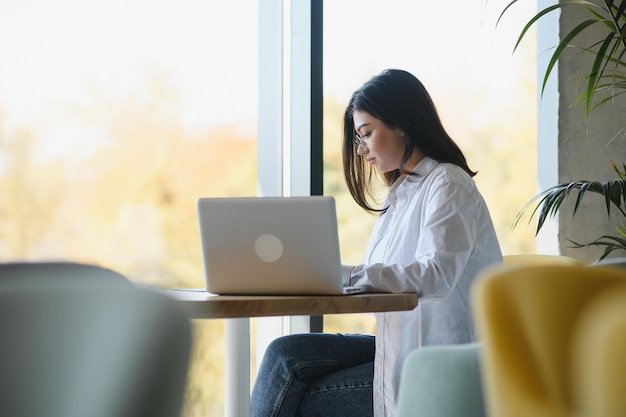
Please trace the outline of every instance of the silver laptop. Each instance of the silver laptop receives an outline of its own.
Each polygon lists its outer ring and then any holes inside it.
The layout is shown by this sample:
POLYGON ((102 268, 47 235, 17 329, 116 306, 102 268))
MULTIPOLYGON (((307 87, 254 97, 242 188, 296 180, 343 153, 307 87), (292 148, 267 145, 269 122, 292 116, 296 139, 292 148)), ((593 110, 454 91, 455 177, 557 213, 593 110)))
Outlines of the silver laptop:
POLYGON ((364 288, 344 287, 342 282, 335 202, 332 197, 313 196, 309 197, 246 197, 224 198, 199 198, 197 204, 206 286, 208 292, 215 294, 267 295, 342 294, 361 292, 364 288))

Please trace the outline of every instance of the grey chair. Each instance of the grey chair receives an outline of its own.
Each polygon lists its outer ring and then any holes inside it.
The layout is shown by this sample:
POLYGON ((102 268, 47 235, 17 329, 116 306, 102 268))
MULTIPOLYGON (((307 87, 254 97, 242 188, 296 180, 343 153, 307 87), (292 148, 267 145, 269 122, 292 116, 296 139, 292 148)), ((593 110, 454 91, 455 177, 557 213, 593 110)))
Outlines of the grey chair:
POLYGON ((191 348, 191 323, 173 299, 157 292, 136 288, 123 280, 106 282, 108 278, 97 278, 86 285, 90 277, 76 275, 76 282, 64 274, 57 280, 44 270, 40 270, 46 278, 17 267, 19 280, 30 281, 24 286, 13 285, 9 291, 5 285, 10 280, 3 265, 0 283, 0 393, 0 416, 23 417, 179 417, 182 408, 191 348), (37 282, 45 282, 35 289, 37 282))
POLYGON ((76 288, 111 287, 123 286, 132 287, 131 282, 123 275, 108 268, 92 264, 64 261, 40 261, 36 262, 18 262, 0 263, 0 291, 8 291, 20 289, 41 289, 62 286, 67 286, 76 288))

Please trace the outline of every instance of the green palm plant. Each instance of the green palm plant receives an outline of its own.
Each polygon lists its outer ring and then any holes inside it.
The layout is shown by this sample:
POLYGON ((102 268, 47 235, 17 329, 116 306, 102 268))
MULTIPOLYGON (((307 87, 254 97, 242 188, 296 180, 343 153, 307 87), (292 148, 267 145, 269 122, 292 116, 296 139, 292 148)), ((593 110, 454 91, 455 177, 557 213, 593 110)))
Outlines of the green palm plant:
MULTIPOLYGON (((581 7, 588 13, 590 17, 577 25, 567 33, 562 35, 562 39, 554 50, 544 75, 541 89, 542 95, 554 67, 565 50, 572 47, 595 56, 590 70, 586 77, 586 90, 579 96, 574 104, 584 102, 587 117, 594 110, 618 96, 626 92, 626 0, 618 1, 603 1, 596 3, 583 0, 565 0, 545 8, 537 13, 524 27, 513 49, 516 50, 531 27, 542 17, 561 8, 570 7, 581 7), (595 25, 602 25, 606 28, 604 37, 595 41, 590 45, 585 46, 577 45, 574 41, 581 34, 595 25), (603 95, 594 102, 597 93, 603 95)), ((497 26, 503 16, 518 0, 513 0, 504 8, 497 21, 497 26)))
MULTIPOLYGON (((569 47, 590 55, 592 62, 583 80, 586 84, 584 92, 578 96, 572 105, 585 103, 585 115, 588 120, 591 112, 608 103, 614 103, 614 99, 626 92, 626 0, 611 1, 562 0, 539 11, 523 28, 514 47, 515 51, 531 27, 544 16, 565 7, 578 7, 587 12, 588 18, 573 27, 569 32, 561 34, 561 40, 554 50, 550 59, 544 75, 541 90, 542 94, 553 69, 561 56, 569 47), (602 26, 604 30, 593 32, 603 34, 587 45, 577 44, 581 34, 598 25, 602 26)), ((615 163, 611 161, 613 169, 619 176, 615 179, 601 182, 581 180, 554 186, 534 197, 519 211, 513 223, 513 228, 517 225, 523 213, 531 209, 531 220, 538 212, 537 234, 541 230, 546 220, 556 214, 571 194, 577 193, 573 212, 574 216, 584 196, 590 193, 602 195, 605 199, 607 215, 611 214, 611 207, 615 207, 625 220, 617 227, 615 236, 606 235, 587 243, 572 242, 574 246, 579 248, 593 246, 605 248, 598 260, 603 259, 615 251, 626 251, 626 165, 623 165, 623 172, 618 169, 615 163)), ((505 13, 520 0, 513 0, 504 8, 497 21, 496 27, 505 13)), ((624 131, 624 125, 619 130, 609 141, 624 131)))
POLYGON ((547 219, 553 217, 572 193, 577 192, 577 196, 573 210, 573 216, 578 209, 584 196, 589 192, 602 195, 605 199, 607 218, 611 213, 611 207, 615 207, 624 219, 616 229, 617 236, 605 235, 591 242, 583 243, 572 242, 574 246, 579 248, 591 246, 604 247, 604 251, 598 260, 603 259, 614 251, 626 250, 626 165, 623 165, 623 171, 619 170, 615 163, 611 162, 613 168, 618 175, 617 179, 602 182, 596 181, 575 181, 554 186, 534 197, 519 211, 514 221, 514 228, 524 213, 532 207, 531 218, 538 214, 536 234, 540 231, 547 219))

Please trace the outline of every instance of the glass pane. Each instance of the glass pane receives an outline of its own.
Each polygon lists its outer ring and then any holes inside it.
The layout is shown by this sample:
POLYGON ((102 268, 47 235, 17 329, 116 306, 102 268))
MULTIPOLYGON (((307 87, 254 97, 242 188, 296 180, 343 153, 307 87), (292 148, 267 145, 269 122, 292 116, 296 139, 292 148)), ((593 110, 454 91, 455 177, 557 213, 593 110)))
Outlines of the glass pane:
MULTIPOLYGON (((139 283, 164 287, 204 287, 195 203, 199 196, 256 195, 257 40, 257 0, 242 0, 217 2, 202 0, 22 0, 2 3, 0 14, 0 213, 0 261, 16 260, 61 259, 98 263, 113 268, 139 283)), ((195 347, 185 410, 187 416, 223 415, 223 321, 198 321, 195 325, 195 347)))
POLYGON ((165 286, 202 285, 194 199, 200 196, 256 194, 256 1, 227 2, 219 5, 199 0, 169 1, 139 1, 117 0, 102 2, 67 0, 52 2, 31 0, 12 3, 0 13, 0 49, 3 59, 0 81, 0 175, 2 224, 0 231, 0 259, 66 258, 107 264, 137 281, 165 286), (253 11, 242 15, 242 8, 253 11))
MULTIPOLYGON (((521 2, 495 27, 497 17, 509 1, 478 1, 456 0, 444 2, 401 0, 391 0, 384 3, 374 0, 325 1, 324 8, 324 99, 325 193, 336 197, 343 263, 360 263, 375 218, 361 210, 348 194, 343 178, 340 149, 343 111, 352 93, 371 77, 386 68, 400 68, 410 71, 422 81, 432 96, 448 131, 465 153, 471 168, 479 171, 475 179, 489 206, 504 253, 534 252, 534 236, 532 227, 519 226, 512 231, 511 226, 517 212, 536 192, 536 82, 534 33, 527 39, 516 53, 512 54, 516 39, 524 24, 533 14, 535 2, 521 2)), ((371 331, 373 321, 332 315, 325 322, 325 331, 347 331, 345 326, 348 322, 353 331, 371 331)))

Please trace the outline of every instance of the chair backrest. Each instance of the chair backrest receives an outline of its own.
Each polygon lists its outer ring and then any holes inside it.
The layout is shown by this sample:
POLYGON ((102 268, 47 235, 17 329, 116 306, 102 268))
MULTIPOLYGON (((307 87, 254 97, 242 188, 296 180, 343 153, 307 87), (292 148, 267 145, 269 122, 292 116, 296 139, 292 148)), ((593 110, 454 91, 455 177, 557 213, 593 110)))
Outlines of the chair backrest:
POLYGON ((0 263, 0 291, 5 291, 62 287, 85 288, 103 287, 132 286, 131 282, 123 275, 110 269, 97 265, 74 262, 60 261, 46 262, 20 262, 0 263))
POLYGON ((513 417, 532 416, 536 417, 575 416, 626 416, 626 397, 622 393, 626 380, 626 271, 612 267, 590 267, 561 265, 544 265, 486 271, 474 284, 473 295, 474 316, 482 346, 481 362, 488 415, 513 417))
POLYGON ((181 414, 191 345, 191 327, 189 321, 174 300, 155 292, 123 286, 116 288, 64 288, 58 286, 54 288, 7 291, 0 291, 0 332, 2 339, 0 346, 0 415, 16 417, 175 417, 181 414))
POLYGON ((512 254, 503 256, 503 267, 522 267, 536 265, 582 265, 581 262, 573 258, 562 255, 538 254, 512 254))
POLYGON ((416 417, 420 416, 439 417, 481 417, 485 415, 479 361, 480 343, 457 345, 429 346, 414 350, 408 355, 403 364, 398 397, 398 410, 397 417, 416 417))

